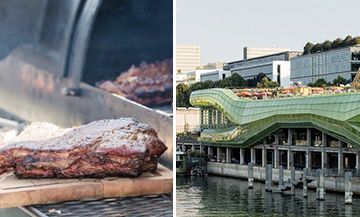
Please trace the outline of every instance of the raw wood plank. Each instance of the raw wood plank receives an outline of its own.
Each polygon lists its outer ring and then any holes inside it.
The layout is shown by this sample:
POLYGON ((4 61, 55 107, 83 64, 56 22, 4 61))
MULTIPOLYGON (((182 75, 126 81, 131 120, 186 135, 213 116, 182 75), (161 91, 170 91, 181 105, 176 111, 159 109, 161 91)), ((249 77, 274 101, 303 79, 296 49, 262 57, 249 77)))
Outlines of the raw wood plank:
POLYGON ((0 179, 0 208, 5 207, 25 206, 27 205, 66 201, 77 200, 89 198, 119 197, 124 196, 134 196, 154 194, 162 194, 171 193, 173 184, 172 171, 160 165, 155 173, 145 173, 141 176, 137 178, 126 178, 110 177, 103 179, 27 179, 19 180, 13 175, 0 179))
POLYGON ((35 185, 31 180, 27 179, 19 179, 17 178, 13 175, 9 176, 7 176, 0 180, 0 188, 5 190, 6 189, 24 188, 27 187, 35 187, 35 185))

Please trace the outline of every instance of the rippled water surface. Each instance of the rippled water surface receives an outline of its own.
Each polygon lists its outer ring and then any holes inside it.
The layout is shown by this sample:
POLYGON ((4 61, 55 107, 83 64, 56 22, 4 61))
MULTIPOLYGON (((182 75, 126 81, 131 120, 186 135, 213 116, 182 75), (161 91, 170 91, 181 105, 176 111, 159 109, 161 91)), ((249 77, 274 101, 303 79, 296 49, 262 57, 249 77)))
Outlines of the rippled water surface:
POLYGON ((177 216, 360 216, 360 197, 353 197, 353 205, 344 205, 344 193, 334 193, 326 192, 325 201, 317 201, 314 189, 308 191, 308 198, 302 198, 302 189, 296 189, 296 196, 278 194, 266 192, 264 183, 258 182, 254 182, 254 189, 248 189, 246 180, 232 178, 213 176, 209 176, 203 178, 195 177, 176 177, 177 188, 176 193, 177 216))

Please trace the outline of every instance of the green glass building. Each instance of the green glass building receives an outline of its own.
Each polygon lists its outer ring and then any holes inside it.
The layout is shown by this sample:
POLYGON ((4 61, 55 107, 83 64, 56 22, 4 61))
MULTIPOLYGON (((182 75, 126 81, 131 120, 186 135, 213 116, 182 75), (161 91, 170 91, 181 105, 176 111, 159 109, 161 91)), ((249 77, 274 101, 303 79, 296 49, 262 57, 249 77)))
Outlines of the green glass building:
POLYGON ((346 170, 358 170, 359 166, 360 132, 360 93, 352 93, 272 99, 255 100, 240 98, 228 89, 209 89, 192 92, 189 102, 194 106, 201 108, 201 140, 210 157, 216 157, 215 161, 229 163, 239 161, 241 165, 252 161, 255 165, 265 165, 270 162, 275 168, 281 165, 291 167, 315 169, 320 168, 334 169, 338 173, 342 173, 346 170))

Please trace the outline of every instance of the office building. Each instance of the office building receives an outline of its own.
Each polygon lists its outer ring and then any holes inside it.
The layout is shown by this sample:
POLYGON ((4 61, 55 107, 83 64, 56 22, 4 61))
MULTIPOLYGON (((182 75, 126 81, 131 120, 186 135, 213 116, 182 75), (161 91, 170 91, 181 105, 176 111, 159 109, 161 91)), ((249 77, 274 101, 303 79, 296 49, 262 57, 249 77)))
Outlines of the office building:
POLYGON ((273 54, 253 58, 230 62, 224 65, 223 70, 230 70, 231 74, 236 73, 240 75, 245 79, 250 79, 255 77, 261 73, 266 75, 270 80, 275 81, 281 86, 286 87, 290 86, 290 59, 297 56, 301 54, 301 52, 293 51, 287 51, 279 53, 273 54))
POLYGON ((351 82, 354 78, 357 71, 360 66, 360 45, 355 45, 357 46, 352 46, 318 53, 299 56, 291 59, 291 80, 294 84, 297 83, 306 86, 310 82, 314 82, 320 78, 324 78, 326 81, 331 82, 339 76, 343 77, 351 82))
POLYGON ((253 58, 257 57, 264 56, 277 53, 288 51, 290 51, 290 49, 288 48, 270 47, 244 47, 243 50, 243 56, 244 60, 253 58))
POLYGON ((198 45, 177 45, 176 48, 176 69, 177 73, 184 73, 198 69, 200 69, 200 46, 198 45))

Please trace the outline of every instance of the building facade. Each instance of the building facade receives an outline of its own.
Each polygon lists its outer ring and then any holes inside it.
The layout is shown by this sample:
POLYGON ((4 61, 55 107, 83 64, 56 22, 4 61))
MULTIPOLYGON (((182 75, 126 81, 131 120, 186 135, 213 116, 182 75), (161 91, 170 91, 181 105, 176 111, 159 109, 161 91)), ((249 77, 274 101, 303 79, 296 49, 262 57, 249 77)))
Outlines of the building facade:
POLYGON ((200 81, 203 82, 208 80, 215 81, 222 80, 226 78, 231 76, 231 72, 230 71, 216 70, 215 71, 204 73, 203 72, 200 76, 200 81))
POLYGON ((176 48, 176 72, 179 73, 186 73, 190 71, 193 71, 200 67, 200 46, 198 45, 177 45, 176 48))
POLYGON ((224 66, 224 70, 230 70, 231 74, 236 73, 240 74, 244 79, 250 79, 255 77, 261 73, 265 74, 270 80, 275 81, 281 86, 286 87, 290 86, 290 59, 301 54, 301 52, 291 51, 284 52, 263 56, 254 58, 237 61, 229 62, 224 66))
POLYGON ((348 80, 352 81, 357 71, 360 66, 360 45, 357 46, 347 47, 339 49, 322 52, 295 57, 291 59, 291 74, 290 78, 293 83, 299 83, 304 86, 311 82, 315 82, 318 78, 324 78, 326 81, 331 82, 339 76, 343 77, 348 80))
POLYGON ((223 64, 224 66, 225 62, 208 62, 210 63, 201 64, 201 68, 205 70, 210 69, 223 69, 223 64))
POLYGON ((200 110, 199 108, 195 108, 192 107, 188 108, 176 108, 176 131, 177 133, 182 132, 200 131, 200 118, 199 113, 200 115, 200 110))
POLYGON ((201 75, 205 73, 217 71, 218 70, 211 69, 209 70, 196 70, 189 72, 186 73, 185 83, 190 85, 201 81, 201 75))
POLYGON ((249 47, 249 46, 243 48, 243 56, 244 60, 253 58, 257 57, 264 56, 277 53, 288 51, 290 51, 290 49, 288 48, 270 47, 249 47))
POLYGON ((310 170, 325 169, 330 175, 343 176, 345 171, 350 171, 359 176, 360 153, 360 131, 357 126, 360 122, 360 93, 315 96, 309 97, 296 97, 292 98, 249 101, 238 97, 229 89, 209 89, 192 92, 190 99, 192 105, 200 108, 201 143, 211 160, 219 163, 247 165, 250 161, 253 165, 263 167, 269 163, 276 169, 281 165, 288 169, 294 167, 301 170, 305 168, 310 170))

